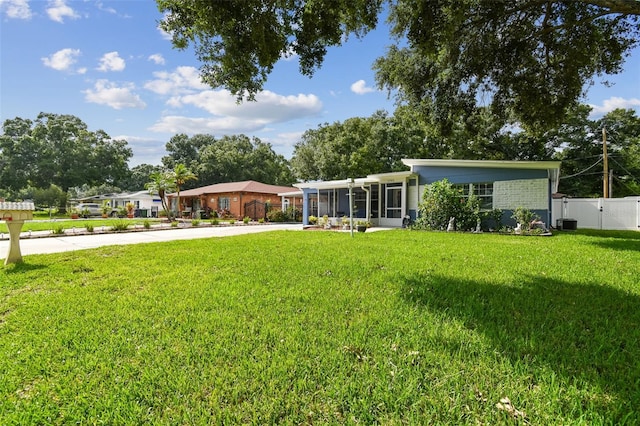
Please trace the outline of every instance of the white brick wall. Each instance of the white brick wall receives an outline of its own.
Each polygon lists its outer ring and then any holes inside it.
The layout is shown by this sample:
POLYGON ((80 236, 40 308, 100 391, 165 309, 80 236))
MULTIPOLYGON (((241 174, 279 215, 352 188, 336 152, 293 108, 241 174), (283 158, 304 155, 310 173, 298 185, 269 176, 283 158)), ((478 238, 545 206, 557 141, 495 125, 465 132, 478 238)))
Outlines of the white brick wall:
POLYGON ((493 188, 493 208, 506 210, 505 209, 513 210, 518 207, 526 208, 531 210, 536 209, 548 209, 548 183, 547 179, 527 179, 525 180, 495 181, 493 188))

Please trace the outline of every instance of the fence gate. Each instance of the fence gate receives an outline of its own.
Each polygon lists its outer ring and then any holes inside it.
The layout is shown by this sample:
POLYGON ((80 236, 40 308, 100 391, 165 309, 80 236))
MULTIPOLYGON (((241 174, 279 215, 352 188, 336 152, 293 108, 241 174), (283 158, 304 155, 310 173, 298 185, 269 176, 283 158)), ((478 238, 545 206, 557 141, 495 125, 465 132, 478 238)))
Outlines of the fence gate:
POLYGON ((566 198, 553 200, 553 209, 552 209, 554 224, 557 219, 566 218, 576 219, 578 228, 583 228, 611 230, 640 230, 640 197, 625 197, 627 198, 611 199, 598 198, 586 199, 576 199, 566 198))
POLYGON ((249 217, 254 221, 258 221, 257 220, 266 218, 266 208, 265 204, 257 200, 254 200, 244 204, 244 216, 249 217))

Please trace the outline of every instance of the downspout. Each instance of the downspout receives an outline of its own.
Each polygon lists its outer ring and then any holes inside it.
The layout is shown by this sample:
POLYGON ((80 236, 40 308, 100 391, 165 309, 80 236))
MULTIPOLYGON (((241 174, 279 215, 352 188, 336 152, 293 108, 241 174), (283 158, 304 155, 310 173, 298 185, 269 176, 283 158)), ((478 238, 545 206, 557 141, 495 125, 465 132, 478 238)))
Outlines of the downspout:
POLYGON ((353 226, 354 225, 353 220, 353 178, 352 180, 351 178, 347 180, 348 184, 349 207, 350 227, 350 235, 352 239, 354 237, 353 226))
POLYGON ((364 186, 364 184, 359 187, 366 193, 366 221, 368 222, 370 219, 370 193, 369 189, 364 186))

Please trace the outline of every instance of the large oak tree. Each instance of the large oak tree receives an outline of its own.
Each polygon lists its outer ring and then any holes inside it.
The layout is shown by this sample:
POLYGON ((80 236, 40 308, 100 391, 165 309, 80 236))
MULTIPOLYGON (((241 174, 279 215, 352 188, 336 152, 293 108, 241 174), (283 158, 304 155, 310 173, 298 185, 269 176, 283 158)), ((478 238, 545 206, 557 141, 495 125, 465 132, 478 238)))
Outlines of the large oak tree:
POLYGON ((251 97, 261 90, 274 65, 282 56, 298 55, 301 74, 311 75, 322 63, 328 47, 340 45, 350 35, 360 36, 378 25, 378 19, 383 10, 388 11, 391 34, 398 41, 375 63, 378 85, 398 92, 399 100, 418 107, 446 132, 459 118, 475 114, 478 106, 490 106, 494 114, 503 118, 514 117, 530 130, 546 130, 561 122, 567 110, 574 107, 595 77, 620 72, 626 55, 637 45, 639 33, 640 0, 333 0, 329 1, 263 0, 230 1, 226 0, 157 0, 159 9, 166 14, 160 26, 171 33, 175 47, 184 48, 192 44, 202 65, 201 72, 204 81, 214 87, 224 86, 240 98, 251 97))
POLYGON ((133 155, 125 140, 115 140, 102 130, 90 131, 82 120, 72 115, 45 113, 40 113, 35 120, 19 118, 6 120, 3 124, 3 131, 0 137, 0 186, 14 193, 29 186, 36 188, 49 188, 52 183, 66 192, 69 188, 83 185, 96 186, 102 184, 117 184, 128 176, 129 172, 127 161, 133 155))

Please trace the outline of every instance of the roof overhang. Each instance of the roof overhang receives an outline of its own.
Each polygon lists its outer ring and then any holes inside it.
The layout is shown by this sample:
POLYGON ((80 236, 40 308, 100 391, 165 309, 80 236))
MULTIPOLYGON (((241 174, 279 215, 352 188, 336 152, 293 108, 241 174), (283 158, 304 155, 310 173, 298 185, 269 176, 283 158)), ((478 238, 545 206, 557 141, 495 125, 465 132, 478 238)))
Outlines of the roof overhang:
POLYGON ((278 193, 277 195, 281 197, 299 197, 303 196, 303 192, 301 191, 289 191, 291 192, 286 192, 278 193))
POLYGON ((549 180, 550 180, 553 192, 557 192, 558 188, 560 172, 561 161, 518 161, 496 160, 466 160, 444 159, 402 159, 402 162, 413 170, 415 166, 438 167, 480 168, 487 168, 533 170, 547 170, 549 180))
POLYGON ((532 169, 541 170, 560 169, 561 161, 517 161, 495 160, 466 160, 444 159, 402 159, 402 163, 412 168, 415 166, 440 167, 456 167, 479 168, 498 168, 521 169, 532 169))
POLYGON ((374 182, 381 183, 395 182, 405 180, 416 175, 413 171, 401 171, 399 172, 393 172, 369 175, 366 177, 374 182))
POLYGON ((380 183, 399 182, 415 175, 412 171, 402 171, 400 172, 394 172, 368 175, 367 177, 363 178, 347 179, 327 181, 323 181, 307 182, 294 184, 294 186, 303 189, 316 189, 320 190, 327 189, 336 189, 354 187, 359 187, 371 184, 380 183))

